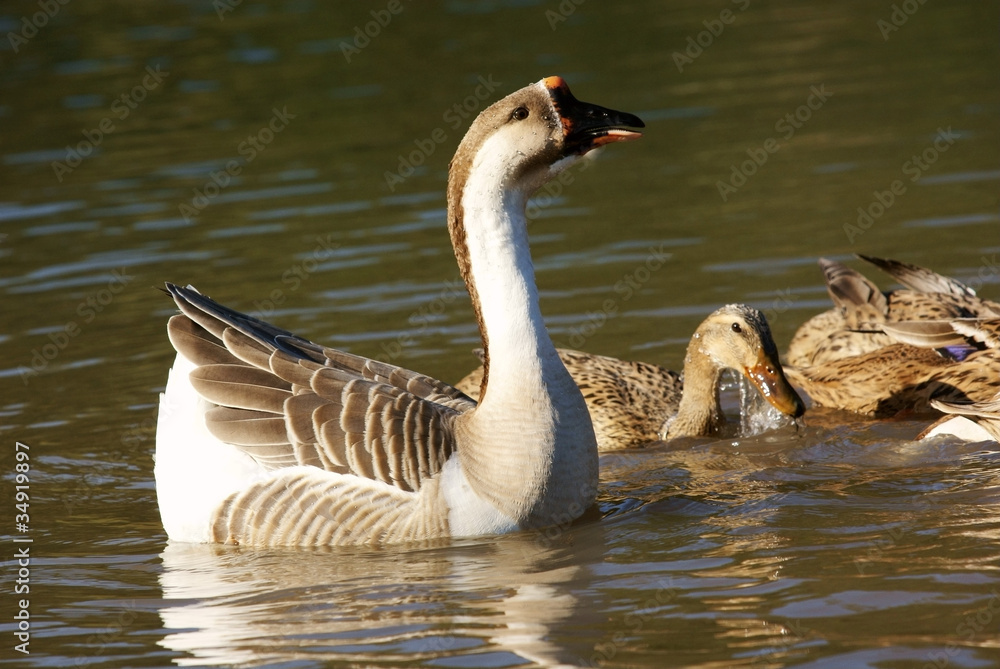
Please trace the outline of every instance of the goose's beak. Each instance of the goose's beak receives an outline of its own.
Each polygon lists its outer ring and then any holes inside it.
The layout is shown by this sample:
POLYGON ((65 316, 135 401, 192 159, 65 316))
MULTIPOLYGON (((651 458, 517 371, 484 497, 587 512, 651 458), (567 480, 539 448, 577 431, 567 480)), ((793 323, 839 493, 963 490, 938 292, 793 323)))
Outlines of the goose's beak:
POLYGON ((634 115, 579 101, 574 97, 565 81, 561 77, 553 76, 543 80, 555 107, 561 118, 564 132, 564 148, 567 155, 576 154, 583 154, 594 148, 608 143, 638 139, 642 134, 634 129, 645 127, 643 121, 634 115))
POLYGON ((787 381, 780 363, 775 359, 762 350, 757 361, 752 367, 744 367, 744 374, 766 400, 778 410, 785 414, 797 418, 805 412, 805 406, 800 397, 787 381))

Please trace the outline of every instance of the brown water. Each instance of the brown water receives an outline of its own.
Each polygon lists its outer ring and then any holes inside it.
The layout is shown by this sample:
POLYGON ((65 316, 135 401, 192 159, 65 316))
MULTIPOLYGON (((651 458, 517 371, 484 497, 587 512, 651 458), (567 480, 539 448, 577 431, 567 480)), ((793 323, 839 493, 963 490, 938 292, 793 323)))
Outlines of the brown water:
POLYGON ((545 536, 508 536, 413 550, 255 550, 167 544, 157 515, 151 457, 157 398, 173 356, 164 325, 174 306, 154 288, 166 280, 192 283, 213 297, 322 342, 455 381, 475 365, 476 334, 443 226, 446 162, 473 114, 489 101, 549 74, 562 74, 580 98, 640 114, 649 125, 643 141, 610 148, 560 187, 541 192, 531 208, 533 248, 544 311, 555 341, 606 354, 680 365, 686 340, 702 318, 721 304, 744 301, 765 309, 782 349, 800 322, 829 305, 815 259, 863 252, 909 260, 964 279, 998 299, 1000 99, 996 3, 899 3, 830 2, 549 2, 482 0, 393 4, 288 2, 120 3, 75 0, 47 19, 33 2, 3 8, 0 44, 0 289, 4 293, 0 353, 5 570, 0 605, 0 661, 26 667, 212 665, 485 667, 548 665, 639 667, 1000 667, 1000 455, 994 445, 910 441, 927 421, 923 416, 877 423, 811 410, 799 427, 739 441, 697 441, 602 457, 601 519, 545 536), (16 441, 28 445, 28 531, 16 528, 16 441), (30 656, 15 650, 20 599, 28 599, 30 656), (374 17, 389 21, 358 51, 341 51, 374 17), (16 552, 29 549, 30 593, 18 594, 16 552))

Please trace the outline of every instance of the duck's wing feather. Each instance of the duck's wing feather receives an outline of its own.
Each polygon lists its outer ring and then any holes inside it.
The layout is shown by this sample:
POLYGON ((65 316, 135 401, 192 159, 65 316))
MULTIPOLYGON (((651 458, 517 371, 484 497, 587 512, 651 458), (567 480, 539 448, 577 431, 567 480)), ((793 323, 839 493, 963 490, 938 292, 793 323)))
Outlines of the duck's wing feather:
POLYGON ((925 268, 916 265, 895 260, 882 258, 857 253, 857 257, 874 265, 892 277, 901 284, 915 291, 930 293, 943 293, 955 296, 966 297, 976 297, 976 291, 958 280, 944 276, 925 268))
POLYGON ((426 480, 438 473, 454 450, 453 427, 456 417, 475 407, 475 402, 449 385, 402 368, 323 347, 260 320, 224 307, 192 289, 166 284, 184 315, 172 317, 167 329, 177 351, 199 366, 189 377, 196 391, 216 406, 206 412, 205 423, 214 436, 243 450, 269 469, 308 465, 339 474, 350 474, 389 484, 403 491, 417 491, 426 480))
POLYGON ((989 349, 1000 349, 1000 318, 995 319, 955 319, 951 323, 954 330, 974 341, 982 344, 989 349))
POLYGON ((938 400, 931 400, 932 406, 946 413, 971 416, 975 416, 992 419, 1000 421, 1000 392, 996 395, 989 399, 976 402, 949 402, 938 400))
POLYGON ((818 262, 824 274, 829 295, 836 306, 841 310, 848 328, 859 330, 877 329, 874 325, 885 321, 888 305, 886 298, 875 284, 858 272, 838 262, 821 257, 818 262))
POLYGON ((924 348, 938 349, 953 346, 967 345, 967 338, 953 327, 953 320, 915 320, 913 321, 900 321, 882 324, 881 329, 896 342, 924 348))

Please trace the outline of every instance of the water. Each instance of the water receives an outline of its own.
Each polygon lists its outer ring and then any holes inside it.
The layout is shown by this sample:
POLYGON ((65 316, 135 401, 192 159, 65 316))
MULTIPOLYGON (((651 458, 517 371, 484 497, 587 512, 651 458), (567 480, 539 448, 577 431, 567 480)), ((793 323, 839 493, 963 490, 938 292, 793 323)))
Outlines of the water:
POLYGON ((17 666, 322 665, 368 666, 993 667, 1000 663, 1000 458, 995 445, 912 441, 928 417, 871 422, 835 412, 810 410, 797 426, 725 441, 693 440, 603 457, 599 518, 548 533, 379 550, 255 550, 166 544, 156 509, 151 456, 156 402, 172 358, 164 326, 174 306, 154 288, 166 280, 185 283, 312 339, 456 381, 475 365, 476 332, 443 227, 447 162, 471 117, 488 102, 545 75, 562 74, 580 98, 639 114, 649 125, 642 141, 611 148, 538 195, 528 212, 543 311, 558 344, 680 367, 687 339, 703 317, 724 303, 747 302, 765 311, 781 349, 800 323, 829 305, 815 259, 862 252, 913 261, 968 281, 998 298, 998 167, 997 7, 989 3, 923 3, 893 31, 893 6, 859 2, 561 3, 466 1, 407 4, 356 51, 341 51, 387 4, 262 3, 64 4, 14 51, 8 33, 25 34, 38 6, 4 7, 0 24, 0 281, 4 326, 0 332, 0 463, 8 512, 0 619, 0 662, 17 666), (30 446, 30 529, 15 531, 16 441, 30 446), (31 655, 16 652, 15 619, 28 598, 31 655), (15 552, 29 546, 30 593, 17 595, 15 552))

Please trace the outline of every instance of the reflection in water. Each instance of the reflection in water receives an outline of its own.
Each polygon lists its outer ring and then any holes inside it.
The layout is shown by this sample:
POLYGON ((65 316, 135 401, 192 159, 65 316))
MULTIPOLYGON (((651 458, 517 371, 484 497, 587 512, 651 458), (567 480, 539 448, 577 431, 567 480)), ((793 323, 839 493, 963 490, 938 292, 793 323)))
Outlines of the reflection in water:
POLYGON ((472 663, 487 663, 506 654, 547 668, 576 663, 589 649, 588 645, 569 652, 548 639, 552 626, 572 618, 578 625, 585 617, 570 586, 582 568, 562 565, 570 554, 564 549, 547 548, 540 536, 501 537, 489 544, 469 543, 411 550, 313 550, 261 551, 209 545, 169 544, 161 554, 164 570, 160 577, 166 604, 160 613, 168 633, 160 645, 190 655, 177 663, 185 665, 282 662, 305 656, 314 660, 363 661, 376 657, 384 661, 404 661, 459 656, 472 663))

